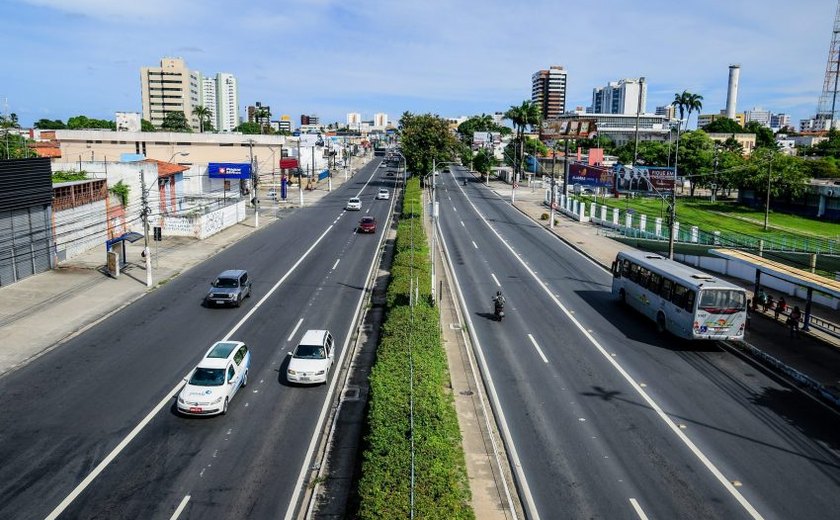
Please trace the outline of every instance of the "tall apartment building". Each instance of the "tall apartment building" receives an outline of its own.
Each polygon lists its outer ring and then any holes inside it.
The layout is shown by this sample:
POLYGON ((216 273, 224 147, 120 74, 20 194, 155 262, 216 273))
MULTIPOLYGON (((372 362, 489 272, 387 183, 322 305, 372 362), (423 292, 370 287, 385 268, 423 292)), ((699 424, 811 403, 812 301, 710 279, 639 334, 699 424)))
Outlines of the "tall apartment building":
POLYGON ((285 114, 280 117, 279 122, 279 130, 282 132, 286 132, 291 133, 292 129, 292 125, 290 116, 285 114))
POLYGON ((666 116, 667 119, 674 119, 676 116, 676 108, 672 103, 671 105, 657 106, 655 110, 655 115, 659 115, 666 116))
POLYGON ((348 113, 346 117, 347 126, 350 128, 357 128, 361 123, 361 113, 348 113))
POLYGON ((193 114, 193 109, 198 106, 204 106, 209 109, 211 122, 217 131, 230 132, 239 124, 238 103, 238 88, 236 78, 230 73, 217 73, 215 77, 203 77, 199 71, 188 69, 183 59, 166 57, 161 60, 160 67, 141 67, 141 89, 143 118, 148 120, 158 128, 162 124, 167 112, 182 111, 195 132, 200 129, 198 117, 193 114))
POLYGON ((780 113, 778 114, 772 114, 770 121, 770 127, 773 129, 780 129, 786 127, 792 127, 791 122, 791 118, 789 114, 780 113))
POLYGON ((563 66, 552 66, 547 70, 540 70, 532 75, 532 94, 531 99, 533 103, 540 107, 543 119, 553 118, 557 117, 565 112, 567 77, 567 72, 563 66))
POLYGON ((764 109, 760 107, 755 107, 750 110, 745 111, 745 122, 748 123, 752 121, 756 121, 763 126, 770 127, 771 114, 769 111, 764 109))
POLYGON ((320 123, 319 117, 316 115, 312 115, 302 114, 300 117, 300 125, 319 125, 320 123))
POLYGON ((641 113, 645 113, 646 108, 647 85, 642 77, 641 79, 623 79, 616 82, 609 82, 605 87, 593 88, 592 105, 586 112, 600 114, 636 114, 638 107, 641 106, 641 113), (638 102, 641 94, 641 105, 638 102))
POLYGON ((157 127, 162 124, 168 112, 183 112, 194 130, 199 130, 199 120, 192 113, 194 107, 199 105, 201 101, 201 74, 197 71, 191 71, 187 68, 183 59, 164 57, 159 67, 141 67, 141 92, 143 117, 157 127))
POLYGON ((383 113, 374 113, 373 127, 379 129, 386 129, 388 122, 388 118, 387 114, 383 113))

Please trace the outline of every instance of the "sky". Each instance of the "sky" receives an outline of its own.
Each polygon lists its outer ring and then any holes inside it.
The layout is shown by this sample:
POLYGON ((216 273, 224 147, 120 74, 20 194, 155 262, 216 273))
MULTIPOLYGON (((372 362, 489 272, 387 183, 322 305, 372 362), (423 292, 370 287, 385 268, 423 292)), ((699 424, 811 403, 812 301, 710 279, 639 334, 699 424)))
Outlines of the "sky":
POLYGON ((623 78, 645 77, 648 84, 647 111, 672 102, 675 93, 685 90, 703 95, 703 113, 717 113, 725 107, 729 64, 741 64, 738 112, 757 106, 792 115, 792 123, 813 115, 822 89, 837 4, 830 0, 595 0, 591 1, 403 0, 253 0, 246 2, 223 0, 0 0, 0 20, 4 21, 3 51, 0 55, 0 112, 16 114, 24 127, 41 118, 66 120, 74 114, 113 120, 115 111, 141 111, 140 67, 157 66, 163 56, 177 56, 206 76, 228 71, 239 81, 240 111, 257 100, 270 107, 274 118, 287 113, 297 125, 301 113, 320 115, 321 123, 346 122, 346 113, 359 112, 368 121, 383 111, 395 122, 404 111, 454 117, 503 111, 530 98, 531 74, 555 64, 567 68, 567 109, 591 104, 592 89, 623 78))

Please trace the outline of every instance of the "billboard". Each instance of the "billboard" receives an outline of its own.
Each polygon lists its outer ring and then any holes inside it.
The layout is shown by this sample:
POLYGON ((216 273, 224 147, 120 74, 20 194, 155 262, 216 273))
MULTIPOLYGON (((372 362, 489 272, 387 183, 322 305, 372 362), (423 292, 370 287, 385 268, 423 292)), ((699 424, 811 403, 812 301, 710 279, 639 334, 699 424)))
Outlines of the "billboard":
POLYGON ((301 134, 299 137, 300 147, 313 147, 317 145, 322 145, 323 143, 321 136, 317 134, 301 134))
POLYGON ((249 179, 251 176, 251 165, 248 163, 208 163, 208 174, 210 178, 235 179, 249 179))
POLYGON ((568 185, 578 185, 592 188, 596 187, 605 188, 612 188, 614 175, 613 171, 609 168, 592 166, 582 163, 570 163, 569 170, 568 185))
POLYGON ((540 130, 540 140, 547 140, 587 138, 597 130, 595 119, 577 119, 571 120, 551 119, 547 119, 542 122, 540 130))
POLYGON ((616 191, 621 192, 627 192, 670 193, 674 190, 675 178, 674 167, 642 166, 635 166, 635 167, 616 164, 613 168, 616 181, 616 191))

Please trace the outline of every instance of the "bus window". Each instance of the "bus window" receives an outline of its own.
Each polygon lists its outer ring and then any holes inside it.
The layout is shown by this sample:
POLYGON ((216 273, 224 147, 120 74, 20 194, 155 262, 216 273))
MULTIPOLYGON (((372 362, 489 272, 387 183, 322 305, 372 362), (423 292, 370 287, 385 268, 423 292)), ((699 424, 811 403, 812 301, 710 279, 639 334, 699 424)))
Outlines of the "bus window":
POLYGON ((662 286, 660 292, 660 296, 667 301, 671 301, 672 294, 673 282, 669 279, 665 278, 662 282, 662 286))
POLYGON ((618 260, 617 260, 612 263, 612 270, 611 268, 612 273, 615 278, 619 278, 621 277, 620 270, 620 264, 618 260))
POLYGON ((648 287, 650 291, 658 295, 660 291, 660 286, 662 282, 663 277, 656 273, 651 273, 649 282, 648 287))
POLYGON ((629 260, 625 259, 622 262, 621 271, 621 275, 626 278, 629 277, 630 271, 630 266, 631 264, 629 260))
POLYGON ((679 284, 674 284, 671 302, 676 306, 682 308, 684 307, 686 298, 687 288, 679 284))
POLYGON ((639 267, 639 278, 638 282, 641 287, 646 289, 648 286, 648 284, 651 273, 649 270, 643 267, 639 267))
POLYGON ((639 266, 635 264, 631 263, 630 266, 630 278, 633 282, 638 283, 639 281, 639 266))
POLYGON ((688 290, 685 299, 685 303, 683 307, 686 311, 693 312, 696 294, 694 290, 688 290))
POLYGON ((703 289, 700 294, 700 298, 698 308, 707 312, 721 314, 733 314, 744 310, 746 306, 744 291, 724 289, 703 289))

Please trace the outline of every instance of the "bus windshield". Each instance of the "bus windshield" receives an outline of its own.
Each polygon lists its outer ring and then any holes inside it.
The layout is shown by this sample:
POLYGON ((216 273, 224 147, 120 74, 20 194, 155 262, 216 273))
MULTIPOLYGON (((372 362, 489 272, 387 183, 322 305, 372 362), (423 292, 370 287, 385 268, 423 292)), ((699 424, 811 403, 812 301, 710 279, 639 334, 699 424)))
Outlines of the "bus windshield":
POLYGON ((746 310, 746 299, 744 291, 725 289, 703 289, 701 293, 698 305, 698 309, 715 314, 732 314, 746 310))

